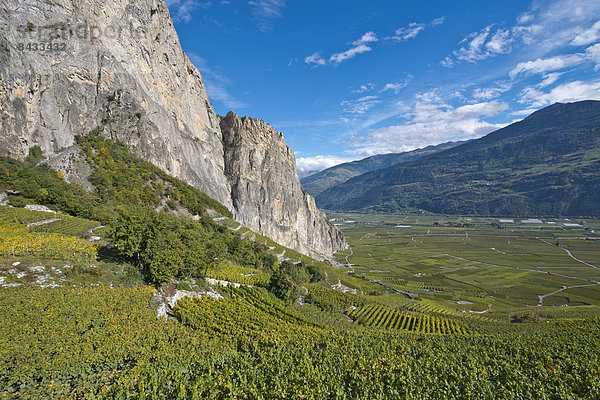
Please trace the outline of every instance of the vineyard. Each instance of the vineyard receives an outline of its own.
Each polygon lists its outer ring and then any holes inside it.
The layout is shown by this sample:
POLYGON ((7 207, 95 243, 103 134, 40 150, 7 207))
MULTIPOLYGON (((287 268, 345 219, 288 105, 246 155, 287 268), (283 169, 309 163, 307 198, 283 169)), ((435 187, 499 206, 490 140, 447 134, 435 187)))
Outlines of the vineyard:
POLYGON ((370 306, 365 306, 348 311, 347 315, 353 319, 356 323, 370 327, 391 329, 395 329, 425 333, 452 334, 466 334, 469 332, 456 320, 413 312, 407 312, 382 306, 372 305, 370 306))
POLYGON ((95 228, 101 225, 96 221, 87 220, 75 217, 68 216, 61 219, 62 220, 55 221, 45 224, 33 227, 33 231, 37 232, 56 233, 81 237, 89 233, 94 228, 95 228))
POLYGON ((260 288, 216 288, 225 298, 218 300, 205 297, 181 300, 176 307, 178 321, 162 322, 150 307, 153 292, 150 288, 130 289, 101 287, 42 289, 33 287, 5 288, 0 291, 0 399, 146 398, 151 399, 328 399, 426 399, 600 398, 600 321, 597 317, 590 319, 561 319, 493 335, 440 335, 389 329, 358 328, 353 330, 314 325, 297 316, 260 288))
MULTIPOLYGON (((95 261, 97 253, 97 245, 70 235, 70 230, 65 229, 63 233, 48 233, 32 232, 33 228, 38 228, 42 225, 29 227, 26 225, 46 220, 54 215, 44 212, 39 212, 22 209, 0 206, 0 258, 29 256, 43 259, 62 260, 80 263, 95 261)), ((73 224, 65 226, 79 227, 84 225, 88 226, 97 223, 77 218, 71 217, 64 221, 73 224)))
POLYGON ((257 286, 266 286, 270 280, 270 275, 264 271, 251 268, 243 267, 231 264, 232 263, 225 263, 217 268, 210 270, 208 274, 208 278, 238 283, 245 285, 257 286))

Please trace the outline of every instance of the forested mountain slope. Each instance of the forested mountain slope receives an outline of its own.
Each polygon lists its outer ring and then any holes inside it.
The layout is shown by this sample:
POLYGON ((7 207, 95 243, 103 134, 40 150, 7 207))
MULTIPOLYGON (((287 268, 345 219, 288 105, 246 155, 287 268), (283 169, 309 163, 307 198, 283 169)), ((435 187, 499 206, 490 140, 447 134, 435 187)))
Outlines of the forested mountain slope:
POLYGON ((388 167, 403 162, 415 160, 424 156, 430 154, 460 145, 465 142, 449 142, 433 146, 429 146, 424 148, 406 152, 376 155, 360 160, 337 165, 301 179, 301 182, 305 190, 313 196, 316 196, 325 190, 344 182, 356 176, 372 171, 388 167))
POLYGON ((321 207, 334 210, 355 210, 394 211, 419 209, 437 213, 489 215, 598 215, 600 196, 600 101, 583 101, 569 104, 555 104, 534 113, 522 121, 510 125, 477 140, 411 162, 399 164, 358 176, 323 192, 316 199, 321 207))

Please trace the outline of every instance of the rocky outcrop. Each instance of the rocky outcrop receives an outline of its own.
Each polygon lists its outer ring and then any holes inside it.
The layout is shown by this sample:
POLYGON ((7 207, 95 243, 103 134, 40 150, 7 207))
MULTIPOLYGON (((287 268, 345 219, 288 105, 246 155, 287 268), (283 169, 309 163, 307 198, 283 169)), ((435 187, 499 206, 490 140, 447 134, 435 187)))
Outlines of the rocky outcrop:
POLYGON ((4 0, 0 6, 0 155, 23 159, 31 146, 39 145, 47 156, 73 145, 75 135, 84 134, 101 125, 104 135, 124 141, 139 156, 195 186, 227 206, 231 207, 229 189, 223 173, 223 155, 217 117, 210 103, 199 72, 182 50, 167 8, 162 0, 4 0))
POLYGON ((238 116, 233 112, 229 112, 220 122, 225 148, 225 172, 231 186, 234 209, 234 216, 238 221, 261 234, 278 239, 279 243, 315 257, 330 254, 346 247, 343 234, 329 223, 322 212, 318 210, 312 197, 302 189, 297 173, 294 153, 286 144, 282 133, 276 131, 272 126, 261 120, 238 116))
MULTIPOLYGON (((239 220, 257 231, 295 250, 309 254, 329 254, 345 245, 341 233, 328 224, 310 196, 302 192, 296 175, 293 155, 281 140, 272 142, 273 149, 266 151, 259 140, 257 149, 247 149, 269 170, 253 174, 258 181, 242 190, 240 175, 250 171, 252 166, 234 160, 242 149, 225 157, 219 120, 211 105, 199 72, 182 50, 167 8, 163 0, 4 0, 0 5, 0 155, 23 159, 32 146, 40 146, 49 163, 65 170, 67 179, 74 181, 88 173, 78 162, 73 146, 75 137, 99 127, 103 136, 124 141, 135 154, 208 194, 233 211, 239 220), (273 169, 276 165, 285 166, 285 173, 273 169), (225 171, 225 159, 230 161, 225 171)), ((250 135, 235 139, 229 133, 226 138, 251 144, 250 135)))

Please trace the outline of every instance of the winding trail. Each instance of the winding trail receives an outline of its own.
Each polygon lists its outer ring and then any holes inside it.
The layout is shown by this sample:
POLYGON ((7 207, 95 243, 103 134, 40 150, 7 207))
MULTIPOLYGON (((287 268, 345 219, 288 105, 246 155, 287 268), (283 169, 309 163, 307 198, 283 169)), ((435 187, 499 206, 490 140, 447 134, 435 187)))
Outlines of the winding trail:
POLYGON ((572 279, 589 282, 600 285, 600 281, 595 280, 587 278, 576 277, 538 269, 517 267, 508 266, 504 265, 494 264, 481 261, 473 260, 457 256, 446 253, 442 253, 430 251, 422 250, 398 249, 398 251, 413 252, 417 252, 440 255, 474 263, 479 264, 495 267, 505 268, 533 272, 540 273, 562 277, 572 279))
MULTIPOLYGON (((560 248, 564 251, 574 260, 588 266, 596 269, 600 269, 600 267, 596 266, 584 261, 577 258, 573 255, 571 251, 565 248, 561 247, 558 248, 560 248)), ((537 239, 545 243, 554 247, 556 247, 555 245, 545 240, 538 237, 537 239)))
POLYGON ((584 287, 596 286, 600 285, 600 284, 596 283, 596 284, 577 285, 566 287, 564 287, 553 292, 549 293, 545 295, 538 295, 536 296, 540 299, 539 300, 538 306, 543 306, 544 300, 545 298, 556 294, 568 289, 584 287))

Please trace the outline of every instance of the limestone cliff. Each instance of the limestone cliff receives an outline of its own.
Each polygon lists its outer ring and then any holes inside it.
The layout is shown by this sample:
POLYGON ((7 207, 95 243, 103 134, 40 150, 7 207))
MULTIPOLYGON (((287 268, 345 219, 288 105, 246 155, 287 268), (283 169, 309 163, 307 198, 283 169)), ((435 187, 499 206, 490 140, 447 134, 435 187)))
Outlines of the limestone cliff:
MULTIPOLYGON (((39 145, 46 156, 58 154, 58 162, 70 151, 75 135, 84 134, 101 125, 103 135, 124 141, 135 154, 203 191, 226 206, 258 232, 301 252, 328 254, 344 246, 341 234, 329 226, 310 197, 299 198, 296 191, 289 200, 285 192, 268 188, 288 185, 262 173, 256 177, 269 180, 252 187, 266 191, 265 195, 230 187, 230 182, 239 182, 235 177, 226 178, 225 157, 219 120, 211 105, 199 72, 182 50, 167 8, 163 0, 3 0, 0 4, 0 155, 23 159, 31 146, 39 145), (252 202, 261 200, 253 208, 263 210, 250 219, 252 202), (313 236, 310 232, 315 228, 320 231, 313 236), (270 208, 281 211, 266 212, 270 208)), ((289 150, 283 144, 281 158, 293 163, 289 150)), ((278 156, 273 150, 270 155, 274 161, 278 156)))
POLYGON ((25 157, 30 146, 39 145, 45 154, 52 154, 72 145, 75 135, 84 134, 99 125, 104 125, 103 135, 125 141, 135 153, 170 173, 199 188, 225 205, 231 207, 229 189, 223 173, 223 156, 217 117, 210 104, 200 74, 182 50, 167 8, 162 0, 5 0, 0 3, 0 100, 2 105, 0 120, 0 154, 18 158, 25 157))
POLYGON ((287 147, 282 133, 278 132, 270 125, 263 121, 246 117, 241 118, 233 112, 229 112, 226 117, 222 118, 220 124, 225 146, 225 173, 231 185, 235 219, 249 227, 266 236, 279 238, 279 243, 309 255, 318 256, 332 253, 346 246, 343 235, 325 219, 325 215, 316 207, 313 197, 303 190, 297 174, 295 157, 293 151, 287 147))

